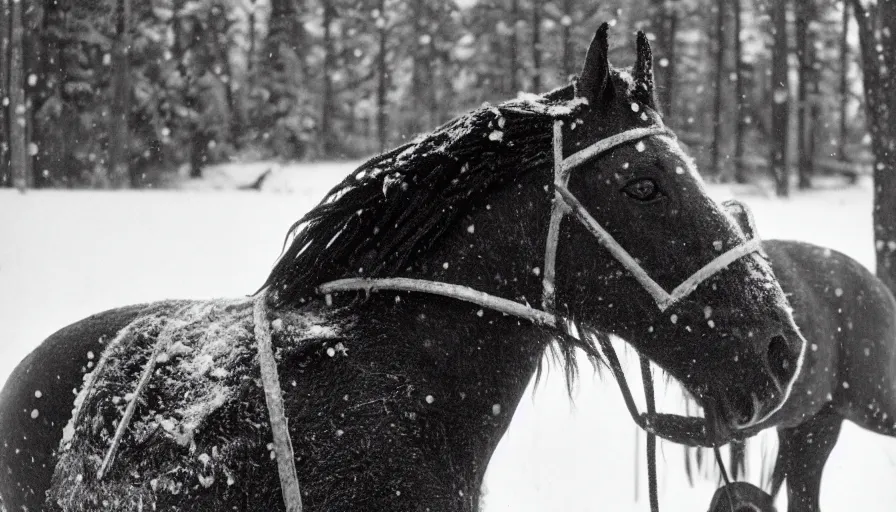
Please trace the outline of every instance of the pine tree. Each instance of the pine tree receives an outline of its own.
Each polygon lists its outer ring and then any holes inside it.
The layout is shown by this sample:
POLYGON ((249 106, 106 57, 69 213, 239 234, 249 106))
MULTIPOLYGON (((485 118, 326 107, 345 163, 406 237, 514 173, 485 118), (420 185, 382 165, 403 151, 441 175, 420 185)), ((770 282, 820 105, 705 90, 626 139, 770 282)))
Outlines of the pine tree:
POLYGON ((712 140, 710 172, 717 177, 721 177, 725 175, 721 165, 721 147, 723 143, 722 136, 723 83, 726 69, 725 63, 726 39, 726 1, 719 1, 717 5, 715 32, 715 72, 713 84, 714 88, 713 127, 713 136, 712 140))
POLYGON ((0 0, 0 187, 10 186, 12 181, 10 170, 9 153, 10 147, 9 121, 8 108, 10 99, 8 87, 9 83, 9 33, 11 11, 10 0, 0 0))
POLYGON ((10 0, 11 4, 10 14, 9 71, 9 137, 11 170, 13 185, 22 192, 30 185, 26 149, 26 137, 27 109, 25 99, 25 89, 23 47, 23 9, 21 0, 10 0))
POLYGON ((770 142, 770 155, 769 162, 775 185, 776 194, 782 198, 789 194, 788 147, 789 102, 790 92, 788 73, 788 55, 787 6, 786 2, 771 2, 773 41, 772 53, 771 88, 772 92, 770 142))
POLYGON ((131 44, 130 29, 131 12, 130 0, 116 0, 116 38, 113 44, 112 59, 113 74, 112 87, 111 120, 109 132, 109 160, 110 180, 113 185, 119 187, 128 185, 137 186, 136 177, 129 173, 129 152, 130 74, 130 58, 129 53, 131 44))

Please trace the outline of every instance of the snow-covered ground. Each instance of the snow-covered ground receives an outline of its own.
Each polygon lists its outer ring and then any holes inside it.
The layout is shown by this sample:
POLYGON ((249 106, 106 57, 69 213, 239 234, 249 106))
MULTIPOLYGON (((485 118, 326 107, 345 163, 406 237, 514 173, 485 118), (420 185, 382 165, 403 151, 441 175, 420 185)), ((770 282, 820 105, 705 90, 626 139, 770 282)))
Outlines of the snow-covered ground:
MULTIPOLYGON (((268 164, 220 169, 199 186, 180 191, 108 192, 68 191, 40 191, 23 194, 0 190, 0 383, 24 355, 55 330, 95 312, 127 304, 170 298, 207 298, 250 294, 260 285, 280 250, 286 228, 354 167, 354 163, 315 166, 303 172, 294 167, 274 172, 261 193, 228 190, 266 169, 268 164)), ((647 511, 643 449, 611 377, 599 378, 585 365, 573 402, 568 401, 560 372, 552 372, 533 394, 524 398, 490 466, 485 489, 485 511, 647 511), (636 490, 636 460, 641 472, 636 490)), ((720 199, 736 195, 753 207, 761 234, 767 238, 797 238, 832 247, 873 266, 870 183, 850 188, 799 193, 789 200, 771 199, 751 189, 737 190, 711 185, 711 193, 720 199)), ((821 505, 829 512, 841 510, 891 511, 896 500, 896 441, 865 432, 848 423, 826 468, 821 505)), ((689 488, 684 474, 681 447, 660 444, 660 508, 673 512, 705 511, 716 485, 706 479, 689 488)), ((661 400, 661 409, 683 412, 675 390, 661 400)), ((752 482, 759 483, 759 458, 751 458, 752 482)), ((631 385, 639 382, 636 364, 628 364, 631 385)), ((763 443, 774 446, 774 436, 763 434, 763 443)), ((755 443, 752 454, 759 454, 760 443, 755 443)))

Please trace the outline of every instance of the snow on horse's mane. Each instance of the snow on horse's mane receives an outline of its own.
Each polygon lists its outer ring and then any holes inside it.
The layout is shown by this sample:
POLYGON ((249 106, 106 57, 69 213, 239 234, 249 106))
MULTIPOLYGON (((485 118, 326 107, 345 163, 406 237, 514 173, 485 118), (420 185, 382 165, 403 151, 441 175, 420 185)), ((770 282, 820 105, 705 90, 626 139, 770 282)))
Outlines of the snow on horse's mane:
POLYGON ((301 302, 313 295, 316 284, 343 277, 382 277, 406 266, 415 252, 429 246, 449 228, 457 216, 470 211, 470 205, 491 193, 497 185, 514 181, 526 171, 551 165, 552 124, 555 119, 572 119, 588 102, 572 97, 572 86, 567 86, 543 95, 524 95, 496 106, 487 105, 459 117, 399 148, 370 159, 330 191, 319 204, 290 228, 284 250, 263 286, 270 290, 275 305, 301 302))

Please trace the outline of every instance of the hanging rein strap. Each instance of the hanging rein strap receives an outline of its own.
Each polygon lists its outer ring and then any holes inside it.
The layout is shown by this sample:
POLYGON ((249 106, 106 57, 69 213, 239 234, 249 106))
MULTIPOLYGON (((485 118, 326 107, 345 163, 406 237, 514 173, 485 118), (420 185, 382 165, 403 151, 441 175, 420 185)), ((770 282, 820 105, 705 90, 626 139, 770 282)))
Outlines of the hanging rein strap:
MULTIPOLYGON (((656 451, 657 440, 655 433, 647 432, 646 437, 646 451, 648 475, 649 501, 652 512, 659 512, 658 495, 658 479, 657 474, 656 451)), ((650 362, 645 356, 640 356, 640 367, 645 395, 647 412, 648 416, 653 416, 655 413, 655 401, 653 381, 650 366, 650 362)))
POLYGON ((680 436, 673 441, 691 446, 712 448, 723 480, 726 486, 726 494, 733 510, 733 498, 730 492, 730 480, 724 463, 721 457, 719 444, 708 437, 709 425, 715 420, 711 407, 707 409, 708 414, 704 421, 694 418, 665 414, 656 414, 654 390, 648 359, 640 357, 641 369, 647 409, 647 414, 639 414, 620 362, 608 336, 602 333, 587 332, 588 336, 598 343, 616 380, 622 394, 624 402, 634 422, 647 433, 647 451, 648 479, 651 508, 652 512, 658 512, 658 502, 656 456, 656 433, 673 434, 680 436))

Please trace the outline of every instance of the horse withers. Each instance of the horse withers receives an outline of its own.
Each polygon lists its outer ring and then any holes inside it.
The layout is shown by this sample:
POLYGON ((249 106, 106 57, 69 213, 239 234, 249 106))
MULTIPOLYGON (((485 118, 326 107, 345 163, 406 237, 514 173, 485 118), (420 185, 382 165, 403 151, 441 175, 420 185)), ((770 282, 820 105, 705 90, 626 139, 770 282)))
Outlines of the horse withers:
POLYGON ((719 429, 740 431, 772 415, 784 402, 801 365, 805 345, 769 265, 729 215, 708 197, 699 177, 654 108, 651 51, 643 33, 638 35, 638 58, 631 72, 609 67, 606 23, 597 31, 577 82, 547 94, 477 109, 410 143, 370 160, 340 183, 290 230, 291 241, 255 299, 164 302, 104 312, 56 332, 17 367, 0 394, 0 493, 9 508, 212 510, 352 510, 476 510, 485 469, 547 347, 559 351, 571 379, 578 347, 596 361, 601 356, 595 346, 572 335, 574 323, 622 336, 680 381, 706 406, 717 411, 719 429), (276 361, 274 387, 258 367, 264 360, 276 361), (286 431, 289 460, 271 442, 286 431))

